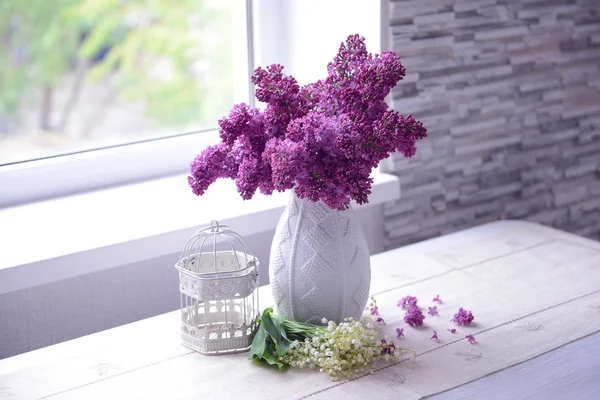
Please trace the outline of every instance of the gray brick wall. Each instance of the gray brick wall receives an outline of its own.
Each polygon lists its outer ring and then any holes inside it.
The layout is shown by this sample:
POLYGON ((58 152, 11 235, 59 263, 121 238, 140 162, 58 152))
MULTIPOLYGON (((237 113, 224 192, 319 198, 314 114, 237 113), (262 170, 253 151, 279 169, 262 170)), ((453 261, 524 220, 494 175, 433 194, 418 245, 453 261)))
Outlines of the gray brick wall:
POLYGON ((428 128, 429 137, 419 143, 417 156, 410 160, 393 155, 383 167, 401 177, 402 199, 385 206, 386 248, 395 247, 498 219, 526 219, 600 240, 600 0, 403 0, 389 2, 390 45, 401 57, 409 74, 392 93, 394 108, 403 114, 412 114, 428 128))

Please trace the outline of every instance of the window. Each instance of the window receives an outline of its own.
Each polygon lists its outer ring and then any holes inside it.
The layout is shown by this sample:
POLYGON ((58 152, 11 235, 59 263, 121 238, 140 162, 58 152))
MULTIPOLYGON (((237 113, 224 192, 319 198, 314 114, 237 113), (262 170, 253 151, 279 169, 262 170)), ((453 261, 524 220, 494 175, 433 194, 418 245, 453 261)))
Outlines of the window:
POLYGON ((381 9, 386 2, 301 0, 138 0, 60 0, 30 3, 19 0, 1 0, 0 5, 0 91, 0 208, 110 186, 187 172, 191 160, 202 148, 218 140, 215 128, 217 120, 227 113, 234 102, 250 101, 249 75, 256 65, 280 63, 303 84, 322 77, 326 71, 325 66, 345 38, 354 32, 367 36, 367 44, 372 52, 380 51, 381 9))
POLYGON ((173 135, 177 133, 206 130, 215 127, 217 119, 236 101, 248 101, 248 92, 243 82, 247 81, 245 14, 244 3, 238 0, 180 0, 176 2, 147 0, 70 0, 27 2, 19 0, 3 0, 0 5, 0 62, 3 67, 0 71, 0 165, 173 135))

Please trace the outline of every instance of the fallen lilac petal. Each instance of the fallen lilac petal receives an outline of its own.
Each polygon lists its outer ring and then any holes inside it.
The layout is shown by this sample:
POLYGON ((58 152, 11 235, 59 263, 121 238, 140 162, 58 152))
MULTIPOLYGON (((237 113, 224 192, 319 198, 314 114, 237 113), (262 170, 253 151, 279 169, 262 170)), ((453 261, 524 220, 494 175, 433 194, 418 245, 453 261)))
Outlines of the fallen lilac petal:
POLYGON ((382 351, 381 349, 381 354, 385 354, 392 355, 394 352, 396 348, 395 344, 390 339, 390 343, 386 343, 388 342, 384 339, 383 340, 382 338, 381 343, 383 346, 382 351))
POLYGON ((436 340, 434 341, 439 342, 439 340, 437 332, 434 329, 433 331, 433 336, 429 339, 432 340, 436 340))
POLYGON ((447 329, 448 331, 454 334, 455 332, 456 334, 456 329, 454 328, 450 329, 447 329))
POLYGON ((439 314, 438 309, 437 311, 437 306, 432 306, 434 307, 428 307, 428 314, 434 316, 439 314))
POLYGON ((438 302, 436 303, 441 304, 442 302, 442 301, 439 296, 439 294, 437 294, 432 300, 432 302, 438 302))
POLYGON ((409 308, 417 305, 418 298, 413 296, 408 295, 404 297, 399 300, 397 306, 403 308, 409 308))
POLYGON ((403 338, 405 337, 403 333, 404 328, 396 328, 397 335, 396 338, 398 339, 403 338))
POLYGON ((472 344, 476 343, 476 339, 475 338, 472 334, 469 334, 464 337, 468 340, 468 341, 471 345, 472 344))

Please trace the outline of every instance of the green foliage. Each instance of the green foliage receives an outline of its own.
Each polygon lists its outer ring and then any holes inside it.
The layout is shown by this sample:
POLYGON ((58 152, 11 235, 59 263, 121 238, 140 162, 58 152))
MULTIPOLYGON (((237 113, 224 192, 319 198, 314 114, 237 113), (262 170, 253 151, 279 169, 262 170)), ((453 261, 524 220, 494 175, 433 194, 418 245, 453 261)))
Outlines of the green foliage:
POLYGON ((282 361, 282 357, 288 353, 292 341, 298 341, 302 342, 308 338, 313 338, 317 333, 322 332, 327 329, 325 327, 294 321, 286 320, 281 316, 274 314, 272 308, 266 308, 261 315, 259 323, 259 328, 253 340, 248 359, 267 363, 270 365, 277 365, 280 371, 289 365, 282 361))
POLYGON ((39 0, 22 1, 18 0, 2 0, 0 4, 0 40, 2 44, 0 48, 0 91, 0 112, 10 113, 16 110, 20 104, 22 94, 29 89, 47 85, 53 85, 67 69, 72 56, 77 37, 77 30, 65 23, 63 11, 77 3, 77 0, 55 0, 51 1, 39 0))
POLYGON ((277 365, 280 370, 284 368, 284 364, 278 358, 284 355, 289 348, 290 342, 287 338, 284 328, 281 323, 281 318, 273 314, 273 308, 266 308, 261 316, 259 328, 253 340, 248 359, 267 362, 270 365, 277 365))
POLYGON ((219 105, 207 98, 208 91, 218 89, 229 94, 232 90, 230 79, 214 79, 213 76, 231 76, 231 47, 229 14, 205 4, 203 0, 158 1, 149 0, 1 0, 0 8, 0 117, 17 112, 25 96, 43 87, 56 87, 65 74, 74 71, 76 64, 91 65, 85 73, 86 81, 112 85, 121 99, 128 101, 143 101, 148 115, 161 125, 214 124, 215 106, 220 110, 229 107, 232 99, 223 99, 219 105), (219 59, 219 63, 211 62, 204 66, 196 64, 208 58, 219 59), (209 38, 206 32, 216 32, 209 38))

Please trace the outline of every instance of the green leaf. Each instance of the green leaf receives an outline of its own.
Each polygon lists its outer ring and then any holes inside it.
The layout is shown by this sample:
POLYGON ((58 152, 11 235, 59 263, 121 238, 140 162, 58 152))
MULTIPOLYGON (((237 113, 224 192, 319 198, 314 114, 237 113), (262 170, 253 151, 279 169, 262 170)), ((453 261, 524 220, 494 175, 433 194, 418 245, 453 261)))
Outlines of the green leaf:
POLYGON ((280 332, 283 338, 288 339, 286 330, 284 325, 284 321, 283 317, 275 314, 271 314, 271 318, 274 324, 280 332))
POLYGON ((285 354, 289 349, 290 343, 283 325, 284 320, 281 316, 273 315, 273 308, 266 308, 260 318, 260 324, 251 346, 249 357, 250 360, 264 361, 271 365, 277 365, 281 371, 286 365, 278 359, 285 354))
POLYGON ((257 332, 256 333, 251 346, 250 353, 248 357, 249 360, 256 359, 254 358, 262 359, 264 353, 266 348, 266 332, 261 324, 257 332))
POLYGON ((253 340, 248 358, 250 360, 254 360, 258 362, 265 362, 270 365, 277 365, 281 371, 286 365, 280 361, 274 356, 272 347, 273 347, 272 342, 269 337, 261 322, 261 324, 253 340))
POLYGON ((262 359, 262 360, 266 361, 269 365, 277 365, 280 371, 284 368, 284 364, 275 357, 270 346, 267 346, 263 354, 262 359))
POLYGON ((262 318, 261 327, 264 327, 267 332, 272 338, 274 342, 276 351, 279 356, 283 356, 289 350, 290 342, 287 338, 284 327, 282 325, 283 320, 281 317, 277 318, 277 316, 271 316, 272 310, 273 309, 269 308, 263 312, 262 318))

